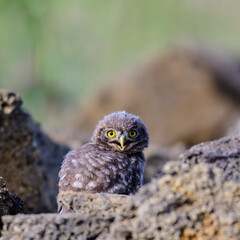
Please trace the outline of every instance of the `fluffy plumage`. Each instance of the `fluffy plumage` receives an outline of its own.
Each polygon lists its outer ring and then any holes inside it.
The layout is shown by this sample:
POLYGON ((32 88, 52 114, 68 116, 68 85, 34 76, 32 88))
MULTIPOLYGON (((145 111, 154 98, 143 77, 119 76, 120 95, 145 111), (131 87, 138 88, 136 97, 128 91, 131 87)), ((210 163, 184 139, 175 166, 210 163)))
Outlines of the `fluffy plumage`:
POLYGON ((124 111, 122 112, 118 112, 105 116, 103 120, 101 120, 94 131, 92 138, 90 142, 76 149, 69 152, 66 156, 62 164, 59 174, 59 191, 76 191, 89 192, 93 193, 98 192, 102 192, 120 194, 127 194, 136 193, 142 184, 142 175, 145 163, 145 159, 142 150, 148 146, 149 140, 148 132, 146 127, 140 118, 134 115, 129 114, 124 111))

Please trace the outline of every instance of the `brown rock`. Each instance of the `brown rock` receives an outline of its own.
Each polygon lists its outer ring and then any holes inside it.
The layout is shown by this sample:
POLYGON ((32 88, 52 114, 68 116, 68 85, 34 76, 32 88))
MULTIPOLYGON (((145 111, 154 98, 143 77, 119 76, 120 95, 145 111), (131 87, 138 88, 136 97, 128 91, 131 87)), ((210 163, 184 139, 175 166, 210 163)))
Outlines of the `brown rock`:
POLYGON ((88 130, 90 135, 99 119, 102 119, 104 115, 114 111, 125 110, 129 112, 140 116, 147 125, 150 135, 150 140, 152 144, 168 146, 177 143, 182 142, 187 145, 191 145, 223 136, 235 117, 236 112, 238 111, 233 102, 232 94, 225 94, 226 87, 220 88, 224 83, 236 91, 236 79, 240 80, 240 75, 235 70, 232 77, 228 69, 223 69, 221 64, 213 56, 211 59, 190 51, 176 51, 163 57, 157 58, 143 66, 134 73, 116 80, 113 84, 109 84, 98 95, 86 100, 78 124, 78 128, 82 130, 88 130))
POLYGON ((57 144, 47 137, 41 130, 38 124, 35 123, 27 112, 21 108, 22 100, 17 94, 4 90, 0 90, 0 174, 7 182, 10 191, 15 193, 22 198, 28 211, 31 212, 47 212, 56 211, 56 201, 55 199, 58 191, 57 184, 59 168, 64 155, 70 149, 65 146, 57 144))

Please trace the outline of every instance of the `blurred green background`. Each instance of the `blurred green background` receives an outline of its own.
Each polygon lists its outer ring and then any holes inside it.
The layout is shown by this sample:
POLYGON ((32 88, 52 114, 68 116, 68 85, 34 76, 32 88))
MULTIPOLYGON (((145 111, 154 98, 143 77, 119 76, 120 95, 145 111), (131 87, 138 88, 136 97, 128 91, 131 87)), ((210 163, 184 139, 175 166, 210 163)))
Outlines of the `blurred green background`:
POLYGON ((64 116, 64 110, 73 108, 91 94, 95 93, 99 87, 107 81, 113 81, 120 72, 133 67, 151 57, 171 49, 171 44, 189 40, 198 44, 207 43, 221 47, 229 48, 236 52, 240 51, 240 1, 235 0, 200 0, 149 0, 123 0, 119 1, 105 0, 101 1, 87 0, 0 0, 0 87, 17 92, 23 97, 24 105, 32 114, 35 119, 45 125, 61 125, 62 118, 58 116, 64 116))

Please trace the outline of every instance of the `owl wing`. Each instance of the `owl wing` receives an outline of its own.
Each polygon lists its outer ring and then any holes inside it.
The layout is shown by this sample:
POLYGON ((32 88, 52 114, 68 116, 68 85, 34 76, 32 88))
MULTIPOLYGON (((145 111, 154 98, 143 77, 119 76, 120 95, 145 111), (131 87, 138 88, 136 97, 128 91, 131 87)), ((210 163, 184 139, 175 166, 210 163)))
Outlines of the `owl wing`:
POLYGON ((122 178, 126 173, 129 166, 129 160, 126 155, 119 153, 111 151, 106 151, 100 150, 94 143, 89 143, 79 148, 71 151, 66 155, 61 168, 59 175, 60 179, 59 184, 60 191, 77 191, 96 192, 100 192, 121 193, 125 187, 125 185, 122 178))

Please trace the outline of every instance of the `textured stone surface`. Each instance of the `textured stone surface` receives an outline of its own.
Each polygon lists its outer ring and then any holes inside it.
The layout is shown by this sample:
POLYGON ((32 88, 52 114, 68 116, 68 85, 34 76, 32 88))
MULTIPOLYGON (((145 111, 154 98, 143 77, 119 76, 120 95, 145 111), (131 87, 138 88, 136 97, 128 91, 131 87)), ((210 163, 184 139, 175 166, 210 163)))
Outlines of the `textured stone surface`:
POLYGON ((111 224, 120 210, 122 205, 127 202, 128 196, 117 195, 113 194, 93 194, 69 192, 61 192, 58 197, 65 210, 65 213, 57 214, 21 215, 15 216, 14 218, 7 216, 3 218, 4 227, 2 233, 2 239, 32 239, 34 236, 34 239, 95 239, 99 234, 107 233, 111 224))
POLYGON ((78 239, 82 240, 91 239, 91 240, 96 239, 98 235, 102 234, 108 230, 108 226, 110 225, 114 218, 113 216, 107 215, 103 213, 98 215, 93 215, 85 216, 82 214, 70 213, 58 215, 56 214, 22 215, 18 215, 14 217, 8 216, 3 217, 4 227, 2 233, 2 240, 16 240, 20 239, 29 240, 43 240, 41 239, 50 240, 74 240, 78 239))
POLYGON ((89 137, 97 122, 106 114, 119 110, 125 110, 133 114, 139 115, 146 124, 148 128, 150 136, 150 143, 167 146, 177 143, 182 142, 189 146, 194 144, 224 136, 226 131, 231 124, 235 115, 239 110, 233 103, 234 101, 232 91, 240 93, 240 89, 235 87, 232 83, 237 81, 239 84, 240 73, 236 71, 236 65, 231 75, 232 64, 226 64, 224 59, 225 55, 220 57, 224 60, 220 61, 218 56, 208 54, 207 56, 189 51, 176 51, 164 56, 161 56, 142 66, 131 74, 123 76, 107 86, 98 94, 87 100, 79 116, 78 128, 84 131, 89 130, 89 137), (230 91, 230 95, 226 93, 230 91))
POLYGON ((135 196, 122 208, 122 212, 118 215, 116 221, 110 226, 110 233, 102 235, 100 239, 160 239, 164 240, 168 239, 201 240, 209 240, 238 239, 240 234, 240 211, 240 186, 232 182, 227 182, 223 176, 221 170, 204 164, 199 164, 193 167, 187 165, 183 166, 178 162, 171 162, 166 165, 164 169, 165 175, 161 178, 143 187, 139 194, 135 196))
POLYGON ((31 212, 51 212, 56 210, 56 196, 58 191, 57 184, 58 173, 63 156, 69 149, 65 146, 57 144, 47 137, 41 130, 38 124, 35 123, 27 112, 21 108, 22 100, 17 94, 4 90, 0 90, 0 176, 2 176, 7 183, 10 191, 16 193, 24 202, 27 210, 31 212))
POLYGON ((226 180, 230 180, 234 181, 240 185, 240 135, 238 136, 228 136, 215 141, 207 142, 194 146, 187 151, 180 155, 180 160, 182 164, 186 164, 192 167, 199 163, 205 163, 211 166, 220 168, 223 172, 223 175, 226 180))
POLYGON ((128 196, 124 195, 110 194, 101 193, 97 194, 70 192, 60 192, 58 196, 58 202, 60 202, 63 208, 63 212, 69 212, 84 213, 85 215, 94 214, 98 214, 104 212, 108 212, 113 213, 118 211, 122 205, 123 204, 127 201, 128 196))

